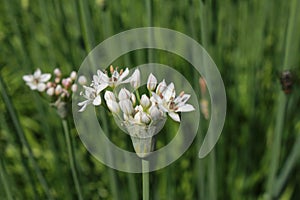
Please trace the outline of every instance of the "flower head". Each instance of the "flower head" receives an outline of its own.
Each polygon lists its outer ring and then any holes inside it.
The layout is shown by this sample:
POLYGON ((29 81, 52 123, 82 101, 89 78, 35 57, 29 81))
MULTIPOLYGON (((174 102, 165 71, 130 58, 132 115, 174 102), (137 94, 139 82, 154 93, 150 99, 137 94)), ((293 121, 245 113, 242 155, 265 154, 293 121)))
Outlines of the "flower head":
POLYGON ((25 75, 24 74, 23 79, 30 88, 32 90, 37 90, 41 92, 45 91, 46 87, 46 82, 51 78, 51 74, 48 73, 44 74, 43 75, 40 69, 37 69, 34 73, 33 75, 25 75))

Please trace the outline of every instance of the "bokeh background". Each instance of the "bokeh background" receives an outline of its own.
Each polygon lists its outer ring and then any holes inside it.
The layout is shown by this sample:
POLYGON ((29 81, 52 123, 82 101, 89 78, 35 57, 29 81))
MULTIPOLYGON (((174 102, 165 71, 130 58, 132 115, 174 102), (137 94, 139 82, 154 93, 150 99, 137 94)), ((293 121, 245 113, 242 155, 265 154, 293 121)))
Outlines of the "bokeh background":
MULTIPOLYGON (((300 62, 300 2, 296 0, 164 0, 89 0, 85 1, 3 0, 0 3, 0 84, 1 94, 0 105, 0 199, 76 199, 77 195, 73 181, 62 124, 54 109, 49 106, 49 101, 29 89, 22 80, 23 75, 32 73, 37 67, 46 72, 52 72, 57 66, 67 75, 73 70, 77 70, 90 50, 108 37, 126 30, 139 27, 154 26, 168 28, 181 32, 191 37, 204 46, 218 67, 226 87, 227 99, 227 116, 222 134, 214 150, 205 158, 200 160, 197 156, 202 139, 210 120, 201 115, 199 134, 191 146, 181 158, 166 168, 150 173, 150 199, 300 199, 300 117, 299 113, 300 91, 298 78, 300 62), (289 95, 282 91, 279 79, 283 70, 290 70, 293 76, 293 90, 289 95)), ((141 199, 141 175, 124 173, 109 168, 99 162, 88 153, 78 136, 71 115, 68 119, 76 166, 83 199, 141 199)), ((208 95, 200 95, 199 75, 192 70, 187 62, 175 55, 160 51, 139 50, 122 56, 112 64, 131 68, 150 61, 170 65, 183 74, 199 93, 198 99, 210 101, 208 95)), ((107 115, 107 128, 110 138, 121 147, 131 146, 127 134, 113 134, 119 131, 117 126, 111 120, 111 116, 107 115)), ((174 131, 179 127, 176 123, 168 122, 166 133, 159 137, 158 145, 162 146, 172 139, 174 131)))

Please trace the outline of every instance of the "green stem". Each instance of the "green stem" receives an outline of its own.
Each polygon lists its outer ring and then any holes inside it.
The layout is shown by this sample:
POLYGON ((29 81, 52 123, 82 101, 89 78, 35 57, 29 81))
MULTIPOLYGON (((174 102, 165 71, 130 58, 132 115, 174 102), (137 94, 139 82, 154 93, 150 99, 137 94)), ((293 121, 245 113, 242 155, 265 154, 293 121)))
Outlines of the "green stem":
POLYGON ((138 102, 140 103, 140 95, 138 89, 135 90, 135 91, 138 102))
MULTIPOLYGON (((287 101, 287 97, 281 91, 278 101, 279 107, 278 107, 276 123, 275 131, 274 136, 274 140, 271 151, 271 160, 269 173, 267 183, 267 189, 268 199, 272 199, 276 192, 276 188, 274 187, 274 183, 278 169, 279 165, 280 152, 281 146, 281 140, 283 128, 283 124, 285 112, 287 101)), ((286 39, 285 54, 283 66, 283 70, 289 68, 292 63, 297 59, 295 55, 296 54, 292 54, 298 43, 295 40, 296 37, 298 37, 296 33, 297 29, 295 29, 297 23, 296 18, 297 20, 297 10, 300 6, 299 0, 293 0, 290 5, 291 11, 289 16, 287 36, 286 39)))
POLYGON ((17 134, 20 139, 22 144, 28 152, 28 154, 29 158, 32 163, 38 179, 40 183, 45 191, 48 198, 49 199, 53 199, 50 190, 46 181, 34 157, 33 152, 30 145, 27 140, 23 130, 21 126, 20 122, 15 109, 6 89, 6 86, 1 76, 0 77, 0 90, 2 94, 3 99, 6 106, 9 114, 16 129, 17 134))
POLYGON ((2 181, 6 194, 8 200, 12 200, 13 198, 12 199, 12 194, 10 190, 9 184, 7 179, 6 172, 4 166, 4 164, 0 156, 0 177, 2 181))
MULTIPOLYGON (((112 191, 113 198, 117 200, 119 200, 120 199, 117 181, 117 176, 114 170, 114 169, 109 168, 108 170, 109 178, 110 187, 112 191)), ((103 121, 103 129, 105 133, 110 133, 108 127, 108 122, 105 115, 104 116, 104 111, 100 111, 101 118, 103 121)), ((110 159, 112 159, 111 153, 108 148, 108 150, 106 152, 108 158, 110 159)), ((110 160, 110 161, 111 162, 113 160, 110 160)))
POLYGON ((149 200, 149 161, 143 159, 142 162, 142 172, 143 174, 142 173, 143 185, 143 200, 149 200))
POLYGON ((74 151, 72 147, 70 139, 70 135, 67 120, 63 119, 62 119, 62 123, 65 135, 66 143, 67 143, 68 155, 71 168, 73 180, 75 185, 76 190, 78 198, 78 199, 82 200, 83 199, 82 197, 81 190, 77 175, 75 166, 75 162, 74 151))
POLYGON ((276 182, 275 187, 275 197, 277 197, 283 189, 283 188, 290 173, 295 165, 299 160, 300 154, 300 137, 299 135, 294 145, 291 153, 287 159, 281 173, 280 174, 276 182))

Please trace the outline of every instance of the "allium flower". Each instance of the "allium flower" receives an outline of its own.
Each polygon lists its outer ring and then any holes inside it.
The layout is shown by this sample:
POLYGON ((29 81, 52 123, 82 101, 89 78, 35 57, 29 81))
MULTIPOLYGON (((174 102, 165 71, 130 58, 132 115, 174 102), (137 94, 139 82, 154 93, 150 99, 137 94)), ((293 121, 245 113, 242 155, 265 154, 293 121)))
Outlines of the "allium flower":
POLYGON ((151 103, 148 97, 146 96, 148 95, 143 94, 141 98, 140 103, 143 108, 148 108, 151 104, 151 103))
POLYGON ((141 83, 140 78, 140 72, 137 68, 132 75, 130 79, 130 83, 133 88, 136 89, 140 87, 140 81, 141 83))
POLYGON ((86 99, 86 100, 82 102, 78 103, 78 106, 82 106, 82 108, 78 111, 81 112, 85 110, 87 105, 92 104, 96 106, 99 106, 101 103, 101 99, 100 92, 103 90, 96 90, 96 89, 91 87, 83 86, 85 90, 85 91, 80 94, 86 99))
POLYGON ((121 102, 121 100, 129 99, 133 96, 132 95, 126 88, 122 88, 119 93, 118 98, 121 102))
POLYGON ((87 81, 86 77, 82 75, 80 77, 79 75, 78 82, 80 85, 86 85, 87 81))
POLYGON ((152 92, 155 102, 162 111, 167 112, 170 117, 175 121, 180 122, 180 118, 177 112, 189 112, 195 110, 193 106, 189 104, 186 104, 186 103, 190 97, 190 95, 182 93, 180 93, 180 95, 175 98, 175 91, 174 84, 170 83, 164 91, 159 95, 153 92, 152 92))
POLYGON ((119 103, 119 105, 123 113, 125 113, 127 115, 131 115, 133 113, 134 109, 133 110, 133 105, 130 99, 123 99, 125 100, 121 100, 119 103))
POLYGON ((112 113, 119 113, 120 109, 120 108, 119 104, 115 101, 111 100, 107 100, 106 103, 109 109, 112 113))
POLYGON ((190 97, 190 95, 182 93, 176 97, 174 83, 166 84, 165 80, 161 81, 157 86, 157 78, 152 74, 149 75, 147 83, 147 89, 151 92, 150 96, 143 94, 140 98, 138 90, 141 83, 140 76, 140 72, 137 68, 132 75, 132 76, 124 80, 129 72, 127 68, 123 71, 119 72, 111 66, 110 71, 111 77, 109 77, 107 72, 97 71, 97 75, 94 75, 92 83, 89 88, 85 86, 85 93, 83 96, 87 99, 77 105, 82 106, 79 112, 83 111, 88 104, 99 105, 101 104, 100 92, 108 87, 114 88, 120 84, 130 82, 130 84, 136 91, 134 94, 125 88, 121 88, 117 95, 107 89, 104 96, 107 107, 113 114, 113 115, 130 135, 135 151, 139 157, 143 158, 149 155, 154 149, 155 140, 153 136, 159 132, 163 127, 166 120, 167 114, 175 121, 180 122, 179 112, 186 112, 193 111, 194 107, 191 105, 186 103, 190 97))
POLYGON ((149 91, 153 91, 156 87, 157 83, 157 80, 155 76, 151 73, 148 78, 147 84, 147 88, 149 91))
POLYGON ((119 73, 116 68, 115 70, 113 67, 114 66, 110 66, 111 77, 108 76, 107 72, 103 72, 100 70, 97 71, 97 75, 94 75, 93 78, 92 86, 97 87, 100 85, 106 86, 105 87, 105 88, 109 86, 113 88, 123 83, 125 83, 129 82, 129 79, 123 80, 127 75, 128 77, 129 71, 127 67, 124 72, 122 69, 119 73))
POLYGON ((34 73, 33 75, 25 75, 24 74, 23 79, 30 88, 32 90, 37 90, 41 92, 45 91, 46 87, 46 82, 51 78, 51 74, 48 73, 44 74, 43 75, 40 69, 37 69, 34 73))

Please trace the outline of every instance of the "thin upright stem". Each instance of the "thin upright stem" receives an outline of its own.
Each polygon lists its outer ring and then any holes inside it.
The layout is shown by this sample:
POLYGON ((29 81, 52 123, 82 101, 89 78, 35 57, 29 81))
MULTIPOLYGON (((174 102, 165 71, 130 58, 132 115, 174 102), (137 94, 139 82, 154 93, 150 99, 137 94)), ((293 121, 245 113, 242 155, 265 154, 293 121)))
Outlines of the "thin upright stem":
POLYGON ((7 108, 9 114, 12 120, 12 122, 15 128, 22 145, 23 145, 28 152, 29 159, 32 163, 38 179, 40 183, 45 191, 48 199, 53 199, 48 185, 43 175, 39 166, 34 157, 34 155, 31 147, 27 140, 17 114, 14 106, 12 102, 10 97, 7 92, 6 86, 1 76, 0 77, 0 90, 5 104, 7 108))
POLYGON ((67 120, 63 119, 62 118, 62 123, 65 135, 65 137, 67 145, 68 154, 71 170, 72 171, 72 175, 76 190, 78 198, 78 199, 82 200, 81 188, 79 183, 77 174, 75 166, 75 158, 74 153, 70 139, 70 134, 68 125, 67 120))
POLYGON ((142 162, 142 172, 143 174, 142 173, 143 185, 143 200, 149 200, 149 161, 143 159, 142 162))
POLYGON ((5 190, 6 195, 7 199, 12 200, 12 198, 13 200, 12 195, 9 184, 6 173, 4 166, 4 164, 0 156, 0 177, 5 190))

